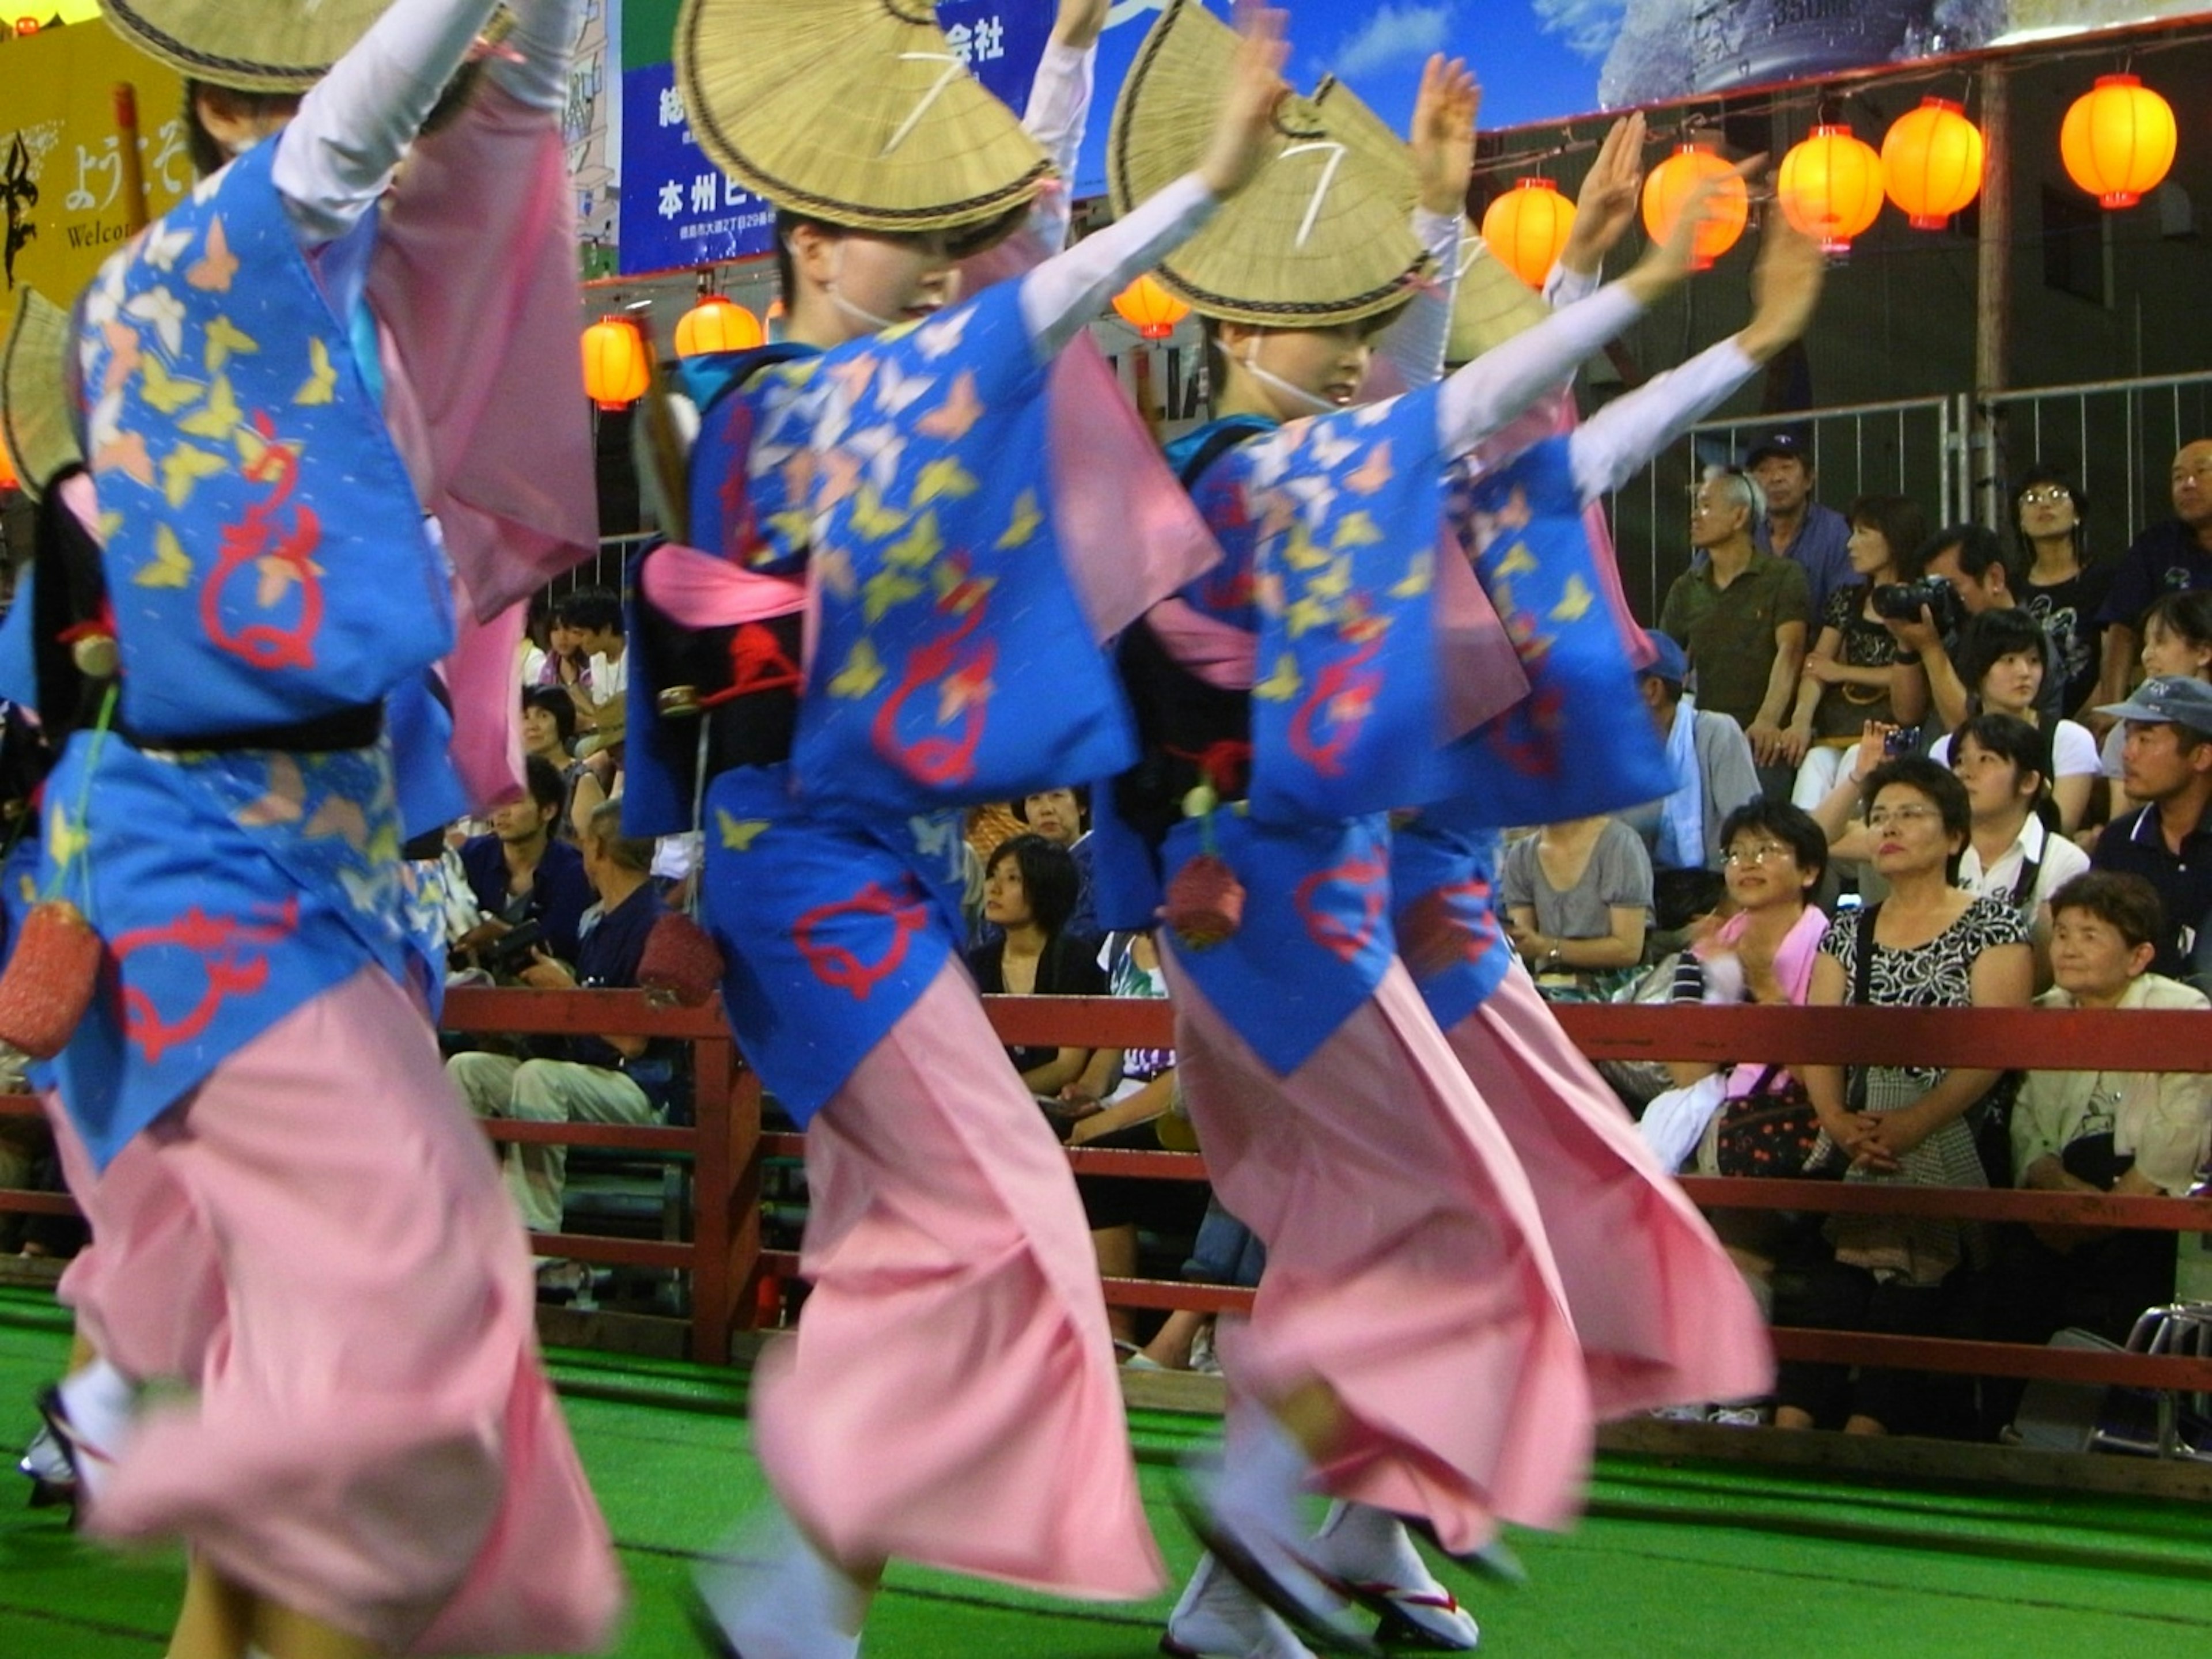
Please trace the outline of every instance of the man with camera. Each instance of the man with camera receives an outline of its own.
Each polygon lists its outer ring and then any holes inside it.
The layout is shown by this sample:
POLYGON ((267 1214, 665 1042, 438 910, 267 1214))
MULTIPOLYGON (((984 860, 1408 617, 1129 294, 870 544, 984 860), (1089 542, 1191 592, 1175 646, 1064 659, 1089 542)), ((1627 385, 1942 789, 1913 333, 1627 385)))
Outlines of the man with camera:
POLYGON ((1806 652, 1812 608, 1807 576, 1796 562, 1759 551, 1752 535, 1764 508, 1757 483, 1740 471, 1710 470, 1693 495, 1690 540, 1699 558, 1671 585, 1662 609, 1659 629, 1686 649, 1695 677, 1698 707, 1736 720, 1750 744, 1763 792, 1771 799, 1787 800, 1803 748, 1785 728, 1806 652))
MULTIPOLYGON (((528 1059, 501 1054, 468 1051, 447 1060, 448 1073, 476 1114, 529 1121, 641 1124, 654 1121, 665 1108, 671 1070, 644 1036, 607 1035, 553 1039, 557 1053, 528 1059)), ((665 910, 650 874, 654 843, 622 836, 619 801, 602 804, 589 818, 581 845, 582 867, 599 901, 585 915, 572 966, 538 946, 518 971, 521 983, 537 989, 634 988, 648 937, 665 910)), ((504 1167, 507 1185, 529 1230, 557 1233, 562 1223, 567 1149, 556 1144, 516 1142, 505 1148, 504 1167)), ((540 1293, 573 1297, 588 1282, 581 1264, 548 1260, 539 1265, 540 1293)))
MULTIPOLYGON (((1901 646, 1918 657, 1927 675, 1933 736, 1951 731, 1969 717, 1972 690, 1959 675, 1952 658, 1966 620, 1985 611, 2021 608, 2011 588, 2002 547, 1995 533, 1980 526, 1962 523, 1940 530, 1920 551, 1921 580, 1877 587, 1872 603, 1901 646)), ((2055 732, 2064 714, 2065 681, 2056 646, 2044 635, 2045 669, 2036 708, 2042 729, 2055 732)))

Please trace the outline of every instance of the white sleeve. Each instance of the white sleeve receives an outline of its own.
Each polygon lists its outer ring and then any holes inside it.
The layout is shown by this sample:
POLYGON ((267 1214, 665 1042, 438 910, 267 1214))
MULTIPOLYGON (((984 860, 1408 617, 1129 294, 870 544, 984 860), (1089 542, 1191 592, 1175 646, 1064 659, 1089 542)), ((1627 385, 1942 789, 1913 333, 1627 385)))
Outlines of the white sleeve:
POLYGON ((1582 361, 1618 334, 1643 313, 1640 302, 1620 283, 1606 286, 1583 301, 1562 310, 1457 370, 1443 384, 1438 403, 1439 442, 1447 458, 1464 454, 1569 378, 1582 361))
POLYGON ((1218 208, 1218 200, 1195 173, 1172 182, 1111 226, 1091 235, 1022 276, 1019 301, 1023 319, 1041 359, 1048 361, 1100 312, 1115 293, 1198 230, 1218 208))
POLYGON ((1074 175, 1094 95, 1096 47, 1076 48, 1048 40, 1038 65, 1024 119, 1024 126, 1048 153, 1060 175, 1058 186, 1040 195, 1030 215, 1028 228, 1043 246, 1056 252, 1066 246, 1073 202, 1074 175))
POLYGON ((398 0, 308 94, 278 138, 272 177, 302 244, 311 247, 340 238, 377 203, 432 107, 493 11, 497 0, 398 0))
POLYGON ((510 0, 516 26, 507 39, 520 61, 502 57, 491 59, 485 71, 501 88, 527 107, 550 113, 563 112, 568 102, 571 58, 583 27, 585 0, 510 0))
POLYGON ((1433 385, 1443 374, 1459 274, 1459 252, 1465 226, 1459 214, 1438 215, 1417 206, 1413 216, 1413 233, 1437 267, 1435 279, 1418 285, 1409 303, 1384 331, 1377 343, 1377 354, 1396 370, 1405 390, 1433 385))
POLYGON ((2061 720, 2056 728, 2053 739, 2053 757, 2056 775, 2062 778, 2082 775, 2096 776, 2102 769, 2095 739, 2085 727, 2070 720, 2061 720))
POLYGON ((1570 442, 1576 485, 1585 503, 1621 485, 1676 436, 1717 406, 1754 374, 1758 367, 1731 337, 1714 345, 1677 368, 1660 375, 1633 392, 1618 398, 1572 433, 1570 442))
POLYGON ((1588 297, 1597 290, 1601 282, 1601 272, 1577 273, 1556 262, 1547 278, 1542 292, 1546 303, 1554 310, 1563 309, 1588 297))

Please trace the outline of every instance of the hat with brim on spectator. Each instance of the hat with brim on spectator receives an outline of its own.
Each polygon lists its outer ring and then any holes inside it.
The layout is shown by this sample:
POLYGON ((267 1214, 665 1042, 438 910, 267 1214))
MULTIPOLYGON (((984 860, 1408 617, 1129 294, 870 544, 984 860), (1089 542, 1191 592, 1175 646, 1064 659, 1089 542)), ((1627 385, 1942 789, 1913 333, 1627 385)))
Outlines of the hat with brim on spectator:
POLYGON ((247 0, 102 0, 101 15, 132 45, 190 78, 243 91, 280 93, 304 91, 319 82, 388 8, 392 0, 289 0, 286 4, 247 0))
POLYGON ((1799 431, 1785 428, 1773 431, 1756 441, 1745 453, 1741 465, 1747 470, 1756 467, 1767 459, 1796 459, 1809 471, 1813 465, 1811 447, 1806 436, 1799 431))
POLYGON ((1658 678, 1679 689, 1687 681, 1688 660, 1682 647, 1669 635, 1658 630, 1645 630, 1645 637, 1654 655, 1651 662, 1640 671, 1643 676, 1658 678))
POLYGON ((2212 684, 2184 677, 2166 676, 2148 678, 2123 702, 2099 707, 2097 712, 2118 720, 2173 725, 2212 739, 2212 684))
MULTIPOLYGON (((1432 263, 1408 223, 1410 171, 1389 161, 1372 114, 1342 102, 1334 115, 1316 100, 1287 94, 1277 105, 1267 159, 1250 182, 1160 264, 1158 277, 1205 317, 1267 327, 1313 329, 1363 321, 1402 307, 1432 263)), ((1194 0, 1170 0, 1141 46, 1115 107, 1108 148, 1108 185, 1114 210, 1122 214, 1198 167, 1212 143, 1223 93, 1237 50, 1236 33, 1194 0)))
POLYGON ((685 0, 674 35, 675 70, 687 117, 698 143, 732 179, 782 210, 852 230, 889 235, 943 232, 955 256, 977 251, 1015 227, 1054 174, 1049 156, 1014 114, 971 73, 924 0, 685 0))
POLYGON ((37 501, 53 477, 84 459, 69 419, 68 360, 70 331, 68 313, 32 289, 23 289, 3 346, 0 346, 0 441, 25 495, 37 501))

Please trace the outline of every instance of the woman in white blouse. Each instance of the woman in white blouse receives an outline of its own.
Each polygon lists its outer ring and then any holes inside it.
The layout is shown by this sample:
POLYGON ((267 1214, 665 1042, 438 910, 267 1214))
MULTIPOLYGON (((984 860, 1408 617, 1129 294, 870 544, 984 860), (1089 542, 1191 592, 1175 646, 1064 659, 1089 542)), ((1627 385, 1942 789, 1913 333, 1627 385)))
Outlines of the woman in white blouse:
MULTIPOLYGON (((1971 617, 1961 633, 1953 657, 1961 682, 1970 689, 1969 716, 1989 713, 2010 714, 2037 726, 2039 723, 2036 708, 2047 665, 2044 632, 2032 613, 2017 607, 1984 611, 1971 617)), ((2061 720, 2049 734, 2052 765, 2046 774, 2063 830, 2069 833, 2081 823, 2100 767, 2094 737, 2087 729, 2071 720, 2061 720)), ((1939 764, 1949 765, 1953 738, 1948 735, 1932 745, 1929 757, 1939 764)))

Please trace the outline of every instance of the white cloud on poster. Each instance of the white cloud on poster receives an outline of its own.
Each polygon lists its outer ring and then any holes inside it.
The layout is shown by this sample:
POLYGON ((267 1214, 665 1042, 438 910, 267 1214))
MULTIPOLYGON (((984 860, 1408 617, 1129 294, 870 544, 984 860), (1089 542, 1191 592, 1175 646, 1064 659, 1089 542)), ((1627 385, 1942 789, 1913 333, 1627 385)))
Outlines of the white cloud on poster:
POLYGON ((1446 47, 1453 8, 1449 3, 1431 4, 1382 4, 1365 25, 1346 40, 1332 57, 1329 66, 1348 81, 1425 57, 1446 47))
POLYGON ((1628 0, 1532 0, 1532 6, 1545 32, 1562 37, 1572 51, 1587 58, 1601 58, 1610 50, 1620 33, 1628 0))

